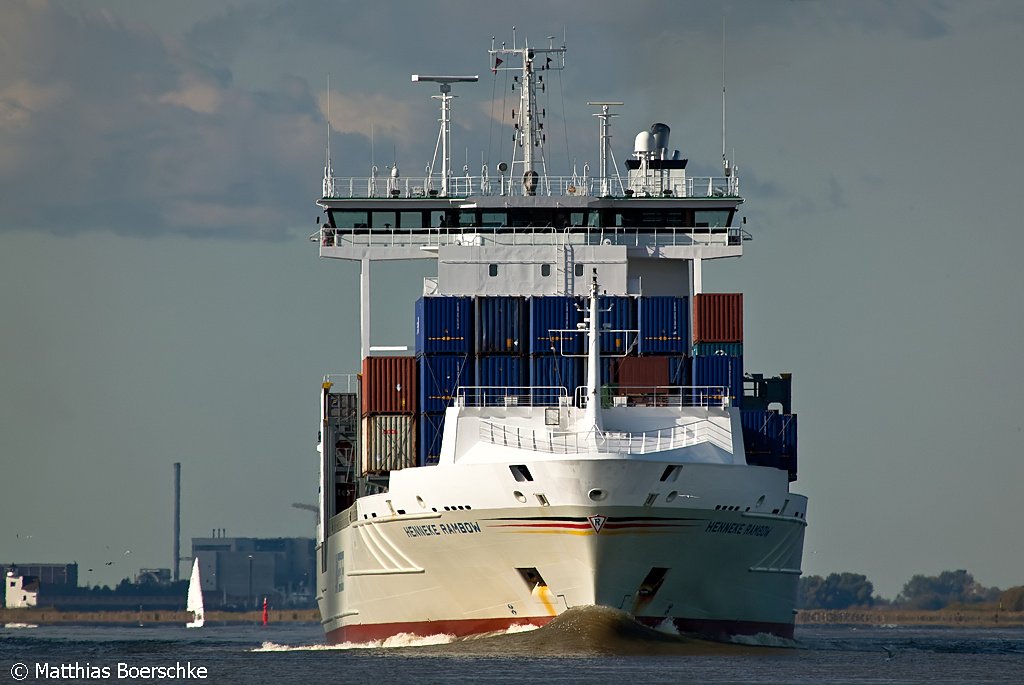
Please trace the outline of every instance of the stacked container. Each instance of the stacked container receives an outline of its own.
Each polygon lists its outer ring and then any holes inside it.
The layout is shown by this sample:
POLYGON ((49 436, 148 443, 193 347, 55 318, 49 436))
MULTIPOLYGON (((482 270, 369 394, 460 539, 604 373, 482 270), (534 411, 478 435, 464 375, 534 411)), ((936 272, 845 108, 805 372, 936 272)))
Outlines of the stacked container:
POLYGON ((603 295, 598 297, 598 306, 599 310, 598 323, 600 334, 600 347, 603 355, 614 354, 636 354, 637 348, 636 334, 637 326, 637 298, 626 296, 611 296, 603 295))
POLYGON ((529 302, 525 298, 513 296, 475 297, 476 344, 475 355, 475 385, 482 387, 479 396, 473 398, 476 403, 495 405, 503 403, 506 396, 522 396, 527 380, 527 351, 529 347, 529 302))
POLYGON ((616 379, 620 394, 634 396, 637 401, 644 401, 640 397, 650 398, 653 394, 678 394, 671 387, 689 385, 689 365, 686 353, 689 347, 689 322, 688 301, 687 297, 667 296, 636 297, 637 318, 634 327, 638 329, 635 349, 630 352, 640 357, 627 356, 617 360, 616 379))
POLYGON ((733 405, 740 406, 743 394, 743 358, 742 353, 743 331, 743 293, 703 293, 693 297, 693 386, 723 386, 733 405))
POLYGON ((741 420, 747 461, 749 465, 766 466, 786 470, 791 481, 796 480, 797 470, 797 416, 793 414, 781 414, 772 410, 741 410, 741 420))
POLYGON ((578 298, 566 296, 539 296, 530 298, 529 309, 529 355, 527 382, 532 387, 530 401, 535 404, 556 405, 561 392, 556 388, 565 388, 565 394, 571 395, 579 384, 585 380, 583 359, 579 356, 564 356, 569 355, 583 355, 585 351, 585 334, 577 327, 584 321, 578 298))
POLYGON ((361 378, 362 412, 361 449, 361 473, 366 474, 381 474, 389 471, 416 465, 416 435, 417 397, 416 360, 412 357, 368 357, 363 359, 361 378))
POLYGON ((475 334, 473 323, 473 300, 468 297, 438 297, 421 297, 415 304, 415 319, 416 363, 418 370, 418 402, 419 436, 418 465, 437 464, 445 409, 452 404, 460 386, 472 385, 473 373, 472 353, 475 334))

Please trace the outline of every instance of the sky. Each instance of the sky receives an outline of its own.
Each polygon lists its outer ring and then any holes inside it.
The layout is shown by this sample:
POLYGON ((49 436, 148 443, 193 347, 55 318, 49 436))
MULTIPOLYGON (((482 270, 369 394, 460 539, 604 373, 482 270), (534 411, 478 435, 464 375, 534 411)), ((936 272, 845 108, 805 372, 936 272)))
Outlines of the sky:
MULTIPOLYGON (((545 92, 552 173, 598 166, 597 122, 587 100, 622 100, 611 141, 618 165, 628 157, 636 133, 661 120, 697 175, 720 172, 723 54, 727 87, 727 148, 737 161, 750 241, 742 258, 705 265, 706 291, 745 292, 745 369, 767 373, 793 372, 801 471, 793 489, 810 497, 804 573, 861 572, 889 599, 914 575, 966 568, 986 587, 1024 585, 1022 424, 1017 396, 1024 376, 1024 236, 1014 203, 1023 185, 1024 93, 1019 86, 1024 6, 1017 2, 727 0, 721 3, 581 0, 382 2, 335 0, 4 2, 0 18, 0 562, 79 562, 81 583, 110 583, 172 562, 173 462, 182 463, 182 542, 223 527, 229 536, 313 536, 313 516, 291 504, 316 502, 316 402, 323 373, 355 371, 359 359, 357 266, 319 259, 311 242, 329 129, 335 174, 367 176, 372 166, 420 175, 434 153, 438 114, 433 85, 410 83, 410 73, 480 74, 479 84, 457 84, 452 138, 456 168, 494 166, 510 152, 502 80, 492 77, 486 51, 495 41, 566 42, 567 65, 545 92)), ((376 266, 374 311, 373 345, 412 344, 412 305, 428 266, 376 266)))

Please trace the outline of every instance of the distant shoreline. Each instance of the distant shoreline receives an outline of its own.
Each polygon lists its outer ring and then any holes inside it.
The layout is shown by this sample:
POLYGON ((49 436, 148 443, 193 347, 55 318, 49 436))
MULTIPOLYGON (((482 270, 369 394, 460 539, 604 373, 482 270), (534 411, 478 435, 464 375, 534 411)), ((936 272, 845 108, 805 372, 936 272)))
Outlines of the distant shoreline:
MULTIPOLYGON (((159 623, 184 623, 193 619, 191 613, 180 611, 156 610, 130 611, 119 610, 109 611, 94 610, 84 611, 63 611, 50 608, 18 609, 2 608, 0 612, 0 626, 9 623, 23 623, 41 625, 66 624, 120 624, 131 625, 159 623)), ((268 613, 268 623, 280 623, 291 622, 320 623, 319 611, 315 609, 270 609, 268 613)), ((216 611, 206 612, 205 619, 208 624, 228 623, 233 624, 243 624, 260 623, 262 619, 262 610, 244 612, 234 612, 216 611)))
POLYGON ((1024 612, 1015 612, 1001 611, 992 607, 980 607, 968 609, 909 610, 891 608, 856 608, 840 610, 798 610, 796 618, 797 625, 865 625, 884 626, 888 625, 913 626, 1012 627, 1024 627, 1024 612))
MULTIPOLYGON (((1006 612, 989 607, 974 609, 947 609, 928 611, 891 609, 801 610, 797 612, 796 625, 832 625, 1005 627, 1012 628, 1024 627, 1024 612, 1006 612)), ((4 609, 0 610, 0 626, 9 623, 23 623, 39 625, 70 624, 120 624, 129 625, 161 623, 185 623, 192 618, 187 612, 151 610, 141 611, 64 611, 48 608, 26 609, 4 609)), ((268 612, 268 623, 321 623, 318 609, 273 609, 268 612)), ((246 624, 261 623, 262 610, 244 612, 207 612, 206 621, 210 624, 246 624)))

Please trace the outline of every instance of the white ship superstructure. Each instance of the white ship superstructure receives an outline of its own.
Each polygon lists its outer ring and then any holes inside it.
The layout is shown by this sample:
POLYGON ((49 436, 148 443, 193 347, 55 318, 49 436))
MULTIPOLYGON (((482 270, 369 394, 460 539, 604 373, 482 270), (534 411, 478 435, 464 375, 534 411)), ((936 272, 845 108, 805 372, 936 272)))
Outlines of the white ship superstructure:
POLYGON ((648 625, 671 619, 682 630, 714 635, 764 632, 791 638, 805 523, 806 498, 789 490, 796 477, 795 418, 789 408, 789 377, 767 378, 742 372, 742 296, 702 292, 704 261, 740 256, 747 233, 734 224, 741 200, 737 172, 726 162, 723 177, 690 177, 685 159, 669 149, 669 127, 659 123, 637 136, 623 176, 615 171, 609 124, 619 103, 599 102, 600 152, 599 175, 549 176, 544 155, 545 133, 535 94, 549 72, 564 67, 565 47, 491 48, 492 71, 516 70, 515 156, 478 176, 454 175, 449 160, 452 85, 474 81, 470 76, 414 76, 441 85, 441 171, 420 177, 335 178, 328 158, 320 204, 327 217, 315 235, 321 256, 360 262, 362 375, 325 378, 321 393, 318 599, 325 630, 331 642, 370 640, 402 633, 467 635, 546 621, 573 606, 599 605, 622 609, 648 625), (371 269, 375 260, 435 260, 438 274, 426 281, 416 308, 417 357, 370 348, 371 269))

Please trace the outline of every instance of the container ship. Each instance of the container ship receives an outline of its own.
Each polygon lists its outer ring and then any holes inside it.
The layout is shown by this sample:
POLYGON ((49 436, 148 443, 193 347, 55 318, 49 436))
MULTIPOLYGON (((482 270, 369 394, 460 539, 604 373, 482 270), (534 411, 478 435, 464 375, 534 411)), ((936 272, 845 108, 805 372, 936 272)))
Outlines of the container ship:
POLYGON ((490 72, 513 92, 511 157, 475 175, 451 169, 452 92, 479 77, 413 75, 412 82, 430 83, 442 110, 434 160, 420 177, 403 177, 395 167, 360 178, 334 177, 328 146, 316 240, 321 258, 358 261, 362 364, 358 374, 325 376, 320 392, 317 600, 329 643, 373 641, 400 634, 464 636, 544 623, 573 607, 600 606, 622 610, 642 623, 712 637, 765 633, 791 639, 806 517, 806 498, 789 488, 797 476, 796 415, 791 412, 791 375, 752 374, 744 368, 743 294, 703 291, 704 262, 741 256, 749 235, 739 217, 739 177, 723 146, 722 177, 692 176, 680 151, 669 149, 669 127, 658 122, 638 135, 620 170, 611 145, 611 124, 620 102, 594 102, 599 155, 598 173, 547 174, 545 108, 538 98, 550 76, 566 66, 566 46, 515 46, 489 50, 490 72), (437 272, 407 299, 416 350, 370 346, 371 267, 378 260, 434 260, 437 272))

